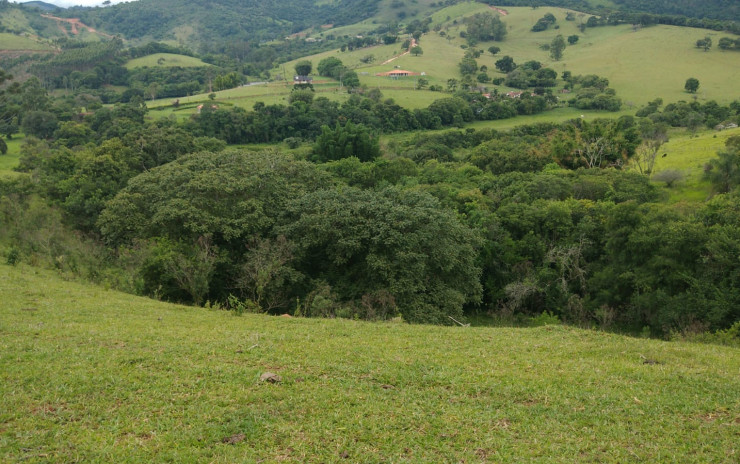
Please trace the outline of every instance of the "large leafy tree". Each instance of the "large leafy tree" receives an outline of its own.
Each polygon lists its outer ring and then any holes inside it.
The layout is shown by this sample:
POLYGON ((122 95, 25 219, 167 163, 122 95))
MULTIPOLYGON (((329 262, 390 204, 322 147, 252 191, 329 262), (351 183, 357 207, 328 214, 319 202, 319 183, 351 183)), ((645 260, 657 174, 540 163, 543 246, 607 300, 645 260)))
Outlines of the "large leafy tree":
POLYGON ((685 83, 685 90, 689 92, 690 93, 695 93, 698 89, 700 84, 698 79, 691 77, 693 78, 688 78, 685 83))
POLYGON ((499 16, 487 12, 485 13, 478 13, 474 15, 467 20, 467 35, 480 41, 503 41, 507 32, 506 24, 501 20, 499 16))
POLYGON ((566 47, 565 41, 562 35, 557 35, 552 41, 550 45, 550 56, 553 60, 558 61, 562 58, 563 52, 566 47))
POLYGON ((295 70, 297 75, 300 76, 307 76, 311 73, 312 69, 312 63, 307 60, 303 60, 298 62, 295 66, 295 70))
POLYGON ((238 249, 248 237, 265 233, 272 227, 288 201, 306 192, 328 184, 327 176, 319 171, 310 163, 293 161, 287 156, 273 152, 255 153, 228 151, 216 154, 205 152, 184 156, 173 162, 145 172, 130 180, 128 186, 119 192, 102 213, 99 224, 104 237, 111 243, 120 243, 134 239, 144 239, 161 236, 176 240, 192 241, 205 234, 212 234, 214 244, 238 249))
POLYGON ((480 270, 476 262, 476 248, 480 242, 474 232, 459 222, 452 212, 442 208, 437 200, 429 195, 390 188, 380 191, 367 191, 348 188, 340 190, 323 190, 303 196, 290 204, 280 232, 297 245, 297 268, 313 281, 326 282, 340 301, 349 305, 375 300, 383 294, 386 301, 392 301, 407 322, 450 324, 450 317, 461 318, 464 304, 479 302, 481 294, 480 270))

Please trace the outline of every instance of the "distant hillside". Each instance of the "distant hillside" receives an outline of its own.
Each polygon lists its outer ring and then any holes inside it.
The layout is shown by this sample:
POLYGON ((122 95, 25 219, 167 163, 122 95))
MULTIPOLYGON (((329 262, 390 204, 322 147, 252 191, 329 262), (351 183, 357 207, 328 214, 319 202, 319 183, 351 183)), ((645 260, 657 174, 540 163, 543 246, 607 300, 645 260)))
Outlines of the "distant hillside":
POLYGON ((128 69, 133 69, 139 67, 193 67, 210 66, 210 65, 197 58, 188 56, 168 53, 157 53, 129 60, 124 66, 128 69))
POLYGON ((0 0, 0 32, 4 32, 18 35, 23 34, 29 34, 46 38, 55 38, 63 35, 62 31, 58 28, 56 23, 52 20, 41 17, 37 8, 30 8, 26 6, 11 3, 6 0, 0 0))
POLYGON ((668 1, 664 0, 612 0, 618 7, 629 10, 649 12, 648 13, 678 15, 694 18, 705 18, 732 21, 736 21, 740 20, 740 2, 737 0, 673 0, 668 1))
POLYGON ((27 7, 37 8, 44 11, 55 11, 62 8, 56 5, 48 3, 41 1, 30 1, 21 3, 22 6, 27 7))
POLYGON ((234 40, 270 40, 311 27, 326 24, 342 25, 351 24, 372 16, 376 11, 379 0, 340 0, 328 1, 306 0, 275 0, 267 3, 254 0, 216 0, 206 3, 195 0, 140 0, 136 2, 124 3, 105 8, 72 8, 66 11, 67 16, 79 17, 84 23, 113 34, 119 34, 128 39, 148 38, 159 40, 175 40, 193 45, 201 45, 201 50, 208 50, 208 44, 225 39, 234 40))
POLYGON ((535 5, 560 7, 574 9, 581 11, 591 11, 616 9, 629 12, 642 12, 661 15, 674 15, 700 19, 710 19, 728 21, 740 21, 740 3, 736 0, 613 0, 606 1, 586 0, 481 0, 481 2, 503 6, 530 6, 535 5))

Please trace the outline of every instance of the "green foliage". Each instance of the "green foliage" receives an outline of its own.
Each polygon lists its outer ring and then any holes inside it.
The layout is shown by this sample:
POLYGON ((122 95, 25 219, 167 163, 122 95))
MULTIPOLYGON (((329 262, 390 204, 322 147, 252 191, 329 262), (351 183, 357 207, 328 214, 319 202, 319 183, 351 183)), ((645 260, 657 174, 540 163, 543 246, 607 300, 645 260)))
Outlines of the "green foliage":
POLYGON ((504 73, 508 73, 512 71, 517 67, 514 61, 510 56, 506 55, 500 59, 495 62, 495 67, 499 70, 504 73))
POLYGON ((550 68, 541 68, 541 63, 534 61, 530 61, 520 66, 508 73, 505 80, 505 84, 510 87, 522 89, 552 87, 556 86, 557 72, 550 68))
POLYGON ((590 122, 582 120, 575 120, 553 135, 551 142, 554 157, 561 166, 568 167, 579 167, 584 166, 589 168, 610 166, 615 167, 622 167, 627 160, 633 156, 641 141, 638 131, 631 117, 626 117, 615 121, 611 120, 599 119, 590 122))
POLYGON ((206 51, 224 49, 227 42, 232 46, 248 41, 256 46, 260 41, 284 37, 294 32, 322 24, 332 23, 336 26, 352 24, 372 16, 377 9, 378 1, 361 2, 356 0, 346 0, 333 4, 317 4, 312 1, 263 3, 255 1, 220 0, 214 4, 204 4, 194 1, 166 0, 146 1, 136 5, 118 4, 103 8, 75 11, 83 22, 100 28, 112 34, 119 34, 130 39, 148 38, 163 39, 174 36, 176 30, 183 25, 198 25, 185 40, 196 48, 206 51))
POLYGON ((697 40, 695 44, 697 48, 703 49, 705 52, 709 50, 711 48, 712 44, 712 39, 708 36, 706 36, 702 39, 697 40))
POLYGON ((472 76, 477 72, 479 68, 477 63, 475 59, 471 57, 466 55, 461 61, 458 65, 460 72, 463 76, 472 76))
POLYGON ((570 75, 568 81, 576 90, 574 97, 569 100, 569 105, 573 106, 580 109, 595 109, 611 111, 618 111, 622 105, 621 99, 616 96, 616 91, 609 88, 609 80, 605 78, 594 75, 580 75, 574 76, 570 75))
POLYGON ((565 40, 564 40, 563 36, 559 34, 554 38, 550 44, 550 56, 553 60, 558 61, 562 58, 563 52, 566 46, 565 40))
POLYGON ((547 13, 541 18, 537 22, 531 29, 534 32, 538 32, 546 30, 552 25, 556 24, 556 17, 551 13, 547 13))
POLYGON ((298 62, 295 66, 295 70, 297 75, 300 76, 307 76, 311 74, 312 68, 312 63, 307 60, 303 60, 298 62))
POLYGON ((32 111, 24 114, 23 120, 21 127, 24 133, 28 135, 44 139, 52 138, 51 137, 58 128, 58 119, 53 113, 46 111, 32 111))
POLYGON ((501 20, 499 16, 488 12, 483 13, 478 13, 466 19, 467 28, 466 30, 468 36, 482 42, 485 41, 503 41, 507 33, 507 28, 505 23, 501 20))
POLYGON ((699 87, 699 83, 698 79, 694 78, 688 78, 686 81, 684 88, 687 92, 691 93, 695 93, 698 89, 699 87))
POLYGON ((740 50, 740 39, 734 39, 727 37, 723 37, 719 39, 718 44, 719 48, 723 50, 740 50))
POLYGON ((717 158, 710 160, 709 164, 705 167, 705 176, 712 184, 713 190, 717 193, 728 193, 740 184, 740 147, 736 147, 728 144, 726 150, 719 152, 717 158))
POLYGON ((475 263, 475 247, 478 243, 475 234, 457 221, 453 214, 439 207, 439 203, 430 196, 391 188, 376 192, 348 188, 341 190, 326 190, 307 195, 290 205, 282 232, 298 246, 299 269, 312 279, 326 281, 340 300, 355 305, 392 298, 392 303, 407 321, 443 324, 450 324, 449 316, 461 318, 464 303, 477 303, 480 297, 479 270, 475 263))
POLYGON ((342 61, 335 57, 328 57, 321 60, 318 65, 317 68, 318 73, 322 76, 328 77, 337 78, 339 74, 338 70, 344 68, 342 61))
POLYGON ((145 172, 130 180, 127 186, 119 192, 102 213, 99 222, 101 232, 109 243, 119 244, 138 238, 167 237, 173 240, 192 241, 205 234, 212 234, 214 244, 220 247, 234 246, 249 237, 269 230, 289 199, 326 183, 327 179, 309 163, 292 161, 289 157, 272 152, 250 153, 227 151, 216 154, 200 153, 180 157, 176 161, 145 172))
POLYGON ((364 126, 353 124, 350 120, 343 126, 337 124, 333 130, 328 126, 322 126, 322 133, 317 137, 313 152, 313 160, 319 162, 335 161, 341 159, 351 157, 355 157, 362 161, 370 161, 379 156, 380 152, 379 143, 377 137, 373 137, 364 126))

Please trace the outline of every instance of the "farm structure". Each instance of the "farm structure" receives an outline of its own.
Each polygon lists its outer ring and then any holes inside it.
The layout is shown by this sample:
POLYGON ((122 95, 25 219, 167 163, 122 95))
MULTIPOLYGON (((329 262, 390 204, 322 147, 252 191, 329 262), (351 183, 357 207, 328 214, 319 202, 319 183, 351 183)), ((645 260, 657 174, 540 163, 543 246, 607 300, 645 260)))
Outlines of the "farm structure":
POLYGON ((390 71, 381 73, 377 73, 376 76, 384 77, 388 77, 392 79, 398 79, 403 77, 416 76, 422 75, 421 73, 417 73, 409 71, 397 69, 397 70, 390 71))

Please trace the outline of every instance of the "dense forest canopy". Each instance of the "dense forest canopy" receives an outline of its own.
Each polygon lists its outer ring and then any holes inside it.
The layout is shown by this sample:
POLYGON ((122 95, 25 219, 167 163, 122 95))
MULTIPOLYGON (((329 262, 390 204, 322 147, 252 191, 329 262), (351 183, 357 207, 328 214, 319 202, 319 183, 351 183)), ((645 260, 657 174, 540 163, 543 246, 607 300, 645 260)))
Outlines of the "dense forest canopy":
MULTIPOLYGON (((628 12, 643 12, 661 15, 671 15, 702 19, 702 18, 732 21, 737 21, 740 17, 740 5, 734 0, 705 0, 701 1, 691 0, 612 0, 615 9, 628 12)), ((610 8, 599 3, 586 0, 482 0, 487 3, 505 6, 549 6, 569 8, 581 11, 589 11, 606 10, 610 8)))
MULTIPOLYGON (((448 323, 478 313, 534 316, 546 310, 565 321, 664 334, 694 326, 704 330, 726 329, 737 321, 740 298, 736 288, 739 210, 737 193, 740 140, 729 137, 724 151, 705 170, 718 195, 712 202, 688 208, 661 202, 661 193, 645 171, 624 170, 630 162, 655 157, 668 127, 740 123, 740 103, 696 102, 664 105, 658 99, 637 112, 642 116, 525 125, 504 133, 491 130, 457 130, 419 135, 380 151, 378 133, 453 125, 479 117, 529 108, 539 97, 499 100, 464 90, 411 113, 376 91, 355 95, 342 105, 297 89, 288 106, 257 104, 250 112, 238 108, 206 109, 184 121, 152 118, 140 98, 110 107, 100 106, 79 118, 74 106, 90 102, 79 98, 51 98, 35 79, 5 91, 1 97, 26 135, 19 168, 31 176, 1 182, 0 216, 7 227, 0 233, 0 243, 12 244, 7 260, 49 261, 53 266, 144 295, 201 305, 209 300, 238 311, 288 312, 299 315, 385 319, 399 315, 409 322, 448 323), (261 138, 266 142, 292 144, 298 134, 312 144, 293 155, 278 152, 226 149, 226 144, 261 138)), ((599 76, 569 76, 574 86, 608 86, 599 76)), ((20 128, 6 126, 8 135, 20 128)))
POLYGON ((373 15, 377 8, 378 0, 339 0, 335 2, 319 2, 309 0, 262 2, 251 0, 218 0, 205 3, 193 0, 139 0, 101 8, 75 8, 65 11, 66 15, 79 17, 87 24, 130 39, 146 37, 157 39, 173 39, 175 28, 186 26, 193 31, 187 42, 200 45, 205 50, 209 49, 209 43, 220 41, 227 38, 231 40, 268 40, 278 38, 308 28, 325 24, 343 25, 355 23, 373 15))

